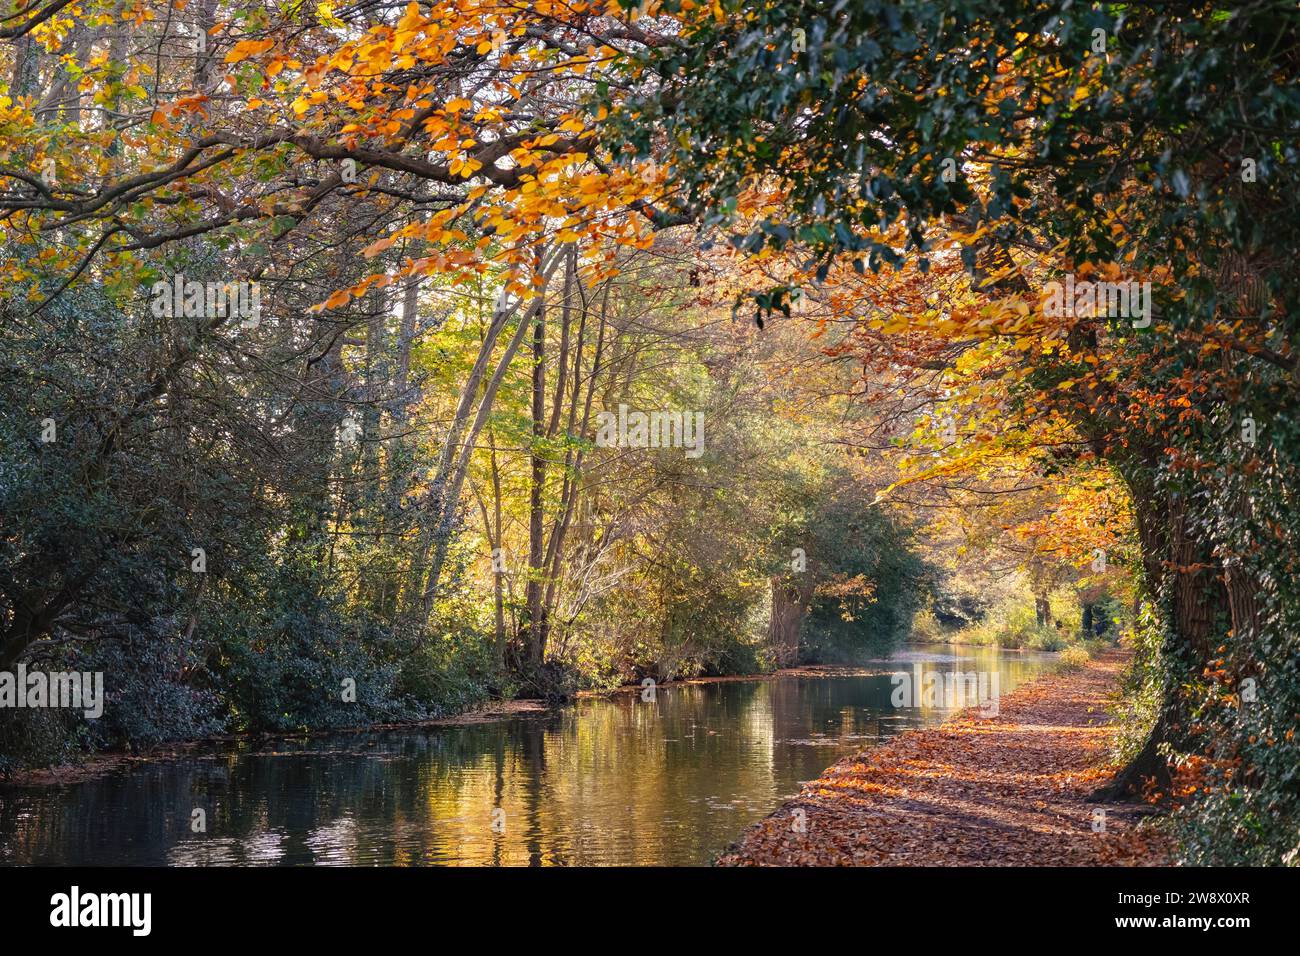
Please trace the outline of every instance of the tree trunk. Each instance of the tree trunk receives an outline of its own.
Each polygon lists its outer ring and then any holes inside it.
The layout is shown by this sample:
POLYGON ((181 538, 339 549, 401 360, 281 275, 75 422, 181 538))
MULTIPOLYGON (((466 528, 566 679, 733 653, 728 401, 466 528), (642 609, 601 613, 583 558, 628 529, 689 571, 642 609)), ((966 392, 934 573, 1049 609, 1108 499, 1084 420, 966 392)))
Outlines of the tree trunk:
MULTIPOLYGON (((421 506, 425 513, 418 556, 412 573, 411 606, 426 619, 431 612, 454 525, 461 490, 475 443, 491 411, 498 388, 535 314, 542 306, 544 291, 521 316, 515 333, 498 363, 480 398, 478 391, 498 337, 511 316, 519 310, 519 302, 496 309, 468 380, 465 385, 441 453, 435 474, 421 506), (466 435, 461 436, 477 402, 477 411, 466 435)), ((555 253, 541 273, 543 281, 548 280, 561 259, 555 253)))
POLYGON ((532 418, 531 469, 529 508, 529 541, 528 574, 526 586, 526 602, 528 614, 528 641, 530 666, 540 668, 545 657, 546 627, 542 605, 544 562, 544 488, 546 477, 546 460, 542 452, 542 445, 545 434, 546 375, 545 358, 545 308, 534 319, 532 343, 533 358, 531 414, 532 418))
POLYGON ((776 657, 778 667, 787 667, 797 663, 799 651, 799 635, 806 612, 804 604, 783 579, 773 577, 771 581, 771 613, 769 627, 769 641, 776 657))
MULTIPOLYGON (((1221 564, 1213 553, 1213 544, 1189 530, 1186 497, 1175 492, 1161 495, 1150 481, 1135 476, 1152 472, 1150 466, 1140 469, 1120 469, 1129 485, 1139 531, 1148 593, 1164 603, 1170 617, 1170 636, 1164 649, 1175 670, 1199 675, 1212 656, 1216 638, 1230 602, 1221 564)), ((1173 779, 1163 749, 1180 749, 1187 738, 1187 719, 1175 676, 1165 689, 1161 712, 1141 751, 1110 783, 1092 796, 1093 800, 1111 800, 1140 792, 1149 783, 1166 794, 1173 779)))
POLYGON ((1044 595, 1035 595, 1035 603, 1036 621, 1039 627, 1051 627, 1053 623, 1053 616, 1050 601, 1048 597, 1044 595))

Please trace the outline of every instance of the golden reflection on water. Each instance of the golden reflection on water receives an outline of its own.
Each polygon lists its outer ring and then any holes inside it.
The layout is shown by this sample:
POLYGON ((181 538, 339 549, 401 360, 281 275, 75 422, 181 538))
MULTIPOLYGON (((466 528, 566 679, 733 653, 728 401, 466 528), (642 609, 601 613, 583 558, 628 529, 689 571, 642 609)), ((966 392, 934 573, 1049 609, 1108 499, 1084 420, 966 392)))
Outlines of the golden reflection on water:
POLYGON ((0 864, 238 865, 703 865, 716 856, 746 827, 838 759, 908 728, 943 719, 941 708, 892 708, 890 673, 911 670, 918 655, 924 672, 998 672, 1002 694, 1037 672, 1051 656, 1007 653, 985 648, 917 648, 858 677, 797 678, 660 687, 651 703, 634 694, 588 700, 548 713, 471 726, 278 741, 272 747, 139 763, 111 775, 63 787, 0 787, 0 864), (191 832, 191 812, 198 807, 207 813, 206 833, 191 832))

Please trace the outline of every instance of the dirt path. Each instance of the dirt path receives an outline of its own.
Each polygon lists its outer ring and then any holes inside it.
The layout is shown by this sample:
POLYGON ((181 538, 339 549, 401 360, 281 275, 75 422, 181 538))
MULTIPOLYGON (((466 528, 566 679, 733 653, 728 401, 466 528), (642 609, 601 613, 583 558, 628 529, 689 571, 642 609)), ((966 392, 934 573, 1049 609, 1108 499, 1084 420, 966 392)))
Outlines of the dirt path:
POLYGON ((1086 803, 1086 798, 1116 770, 1106 762, 1112 726, 1106 709, 1128 656, 1113 650, 1078 670, 1045 676, 1001 698, 999 716, 986 720, 969 711, 936 728, 908 732, 882 746, 839 761, 776 812, 749 828, 719 860, 718 865, 1167 865, 1167 842, 1148 828, 1136 829, 1144 813, 1139 805, 1086 803), (1104 810, 1104 830, 1095 815, 1104 810))

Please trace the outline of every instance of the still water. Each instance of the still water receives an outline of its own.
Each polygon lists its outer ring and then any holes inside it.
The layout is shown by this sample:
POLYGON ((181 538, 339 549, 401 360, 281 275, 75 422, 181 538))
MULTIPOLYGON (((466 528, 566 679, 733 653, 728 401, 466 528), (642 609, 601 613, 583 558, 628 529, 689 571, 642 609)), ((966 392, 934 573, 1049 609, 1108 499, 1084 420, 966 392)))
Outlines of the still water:
POLYGON ((64 786, 30 787, 0 786, 0 864, 163 865, 704 865, 718 855, 747 825, 770 812, 836 760, 913 727, 939 722, 949 710, 891 707, 892 672, 997 673, 1002 694, 1040 672, 1056 655, 921 646, 904 648, 847 676, 799 677, 660 687, 649 702, 636 692, 488 723, 366 734, 343 734, 263 745, 250 744, 132 764, 108 775, 64 786), (205 810, 207 833, 191 832, 191 813, 205 810))

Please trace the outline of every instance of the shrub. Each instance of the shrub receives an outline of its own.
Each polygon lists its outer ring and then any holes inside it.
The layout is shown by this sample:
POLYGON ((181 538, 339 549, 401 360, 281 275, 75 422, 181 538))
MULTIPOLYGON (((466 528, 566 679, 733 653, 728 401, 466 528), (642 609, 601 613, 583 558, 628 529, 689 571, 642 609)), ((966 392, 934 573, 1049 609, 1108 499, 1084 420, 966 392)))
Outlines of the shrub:
POLYGON ((1075 670, 1087 664, 1090 659, 1090 654, 1084 646, 1075 644, 1066 648, 1061 653, 1058 659, 1058 664, 1062 670, 1075 670))
POLYGON ((914 615, 909 640, 927 643, 941 643, 948 640, 949 634, 944 628, 932 607, 924 607, 914 615))

